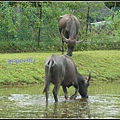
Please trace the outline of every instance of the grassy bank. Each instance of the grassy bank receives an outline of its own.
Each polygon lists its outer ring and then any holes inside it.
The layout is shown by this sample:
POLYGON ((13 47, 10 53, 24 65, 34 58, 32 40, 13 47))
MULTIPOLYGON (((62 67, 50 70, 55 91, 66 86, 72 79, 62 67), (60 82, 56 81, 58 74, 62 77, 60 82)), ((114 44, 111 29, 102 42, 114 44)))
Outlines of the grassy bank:
MULTIPOLYGON (((45 58, 52 55, 52 52, 48 53, 12 53, 0 54, 0 85, 23 85, 37 83, 44 83, 44 62, 45 58)), ((84 76, 88 76, 88 70, 91 70, 92 76, 91 82, 92 81, 108 81, 106 82, 120 81, 120 51, 116 50, 113 50, 109 51, 87 51, 73 52, 73 54, 72 58, 74 61, 76 65, 79 72, 84 76)), ((61 55, 61 53, 59 52, 54 53, 57 54, 61 55)))

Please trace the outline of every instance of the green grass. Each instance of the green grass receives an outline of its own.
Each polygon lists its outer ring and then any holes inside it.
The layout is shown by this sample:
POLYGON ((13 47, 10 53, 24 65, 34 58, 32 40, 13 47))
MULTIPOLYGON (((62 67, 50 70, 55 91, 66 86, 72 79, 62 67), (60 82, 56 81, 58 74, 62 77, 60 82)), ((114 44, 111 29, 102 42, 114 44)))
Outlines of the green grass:
MULTIPOLYGON (((0 85, 18 85, 35 84, 39 84, 44 83, 44 74, 45 76, 44 69, 44 61, 47 57, 52 55, 54 53, 50 52, 48 53, 8 53, 0 54, 0 85), (29 58, 32 58, 36 60, 36 62, 19 62, 18 64, 14 63, 8 63, 8 60, 18 60, 22 59, 25 60, 29 58)), ((120 81, 120 51, 118 50, 105 50, 101 51, 85 51, 73 52, 73 54, 72 58, 74 61, 76 65, 78 70, 82 75, 87 77, 88 75, 88 70, 90 70, 92 75, 91 81, 108 81, 106 82, 120 81)), ((55 54, 61 55, 61 52, 56 52, 55 54)))

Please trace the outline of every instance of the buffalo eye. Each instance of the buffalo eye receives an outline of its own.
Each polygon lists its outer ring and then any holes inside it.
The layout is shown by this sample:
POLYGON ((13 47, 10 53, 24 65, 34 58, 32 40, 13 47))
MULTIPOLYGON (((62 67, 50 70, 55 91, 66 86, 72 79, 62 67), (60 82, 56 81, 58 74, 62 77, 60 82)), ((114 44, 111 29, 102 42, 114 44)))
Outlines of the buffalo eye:
POLYGON ((68 44, 68 48, 73 49, 74 49, 74 46, 69 46, 68 44))

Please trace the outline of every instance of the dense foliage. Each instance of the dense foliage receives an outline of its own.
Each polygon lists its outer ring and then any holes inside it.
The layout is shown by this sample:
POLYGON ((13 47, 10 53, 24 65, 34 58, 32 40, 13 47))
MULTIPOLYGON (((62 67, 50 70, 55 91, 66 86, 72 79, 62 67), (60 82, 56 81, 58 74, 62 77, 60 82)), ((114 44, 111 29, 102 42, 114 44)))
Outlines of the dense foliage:
MULTIPOLYGON (((94 31, 90 32, 87 29, 87 18, 88 8, 91 9, 94 7, 101 7, 105 4, 101 1, 98 5, 98 2, 95 3, 91 2, 1 2, 0 5, 0 52, 4 53, 7 52, 18 52, 39 51, 61 51, 61 38, 60 34, 58 30, 58 20, 59 16, 70 13, 76 15, 81 23, 79 33, 80 39, 85 39, 87 38, 86 42, 76 46, 75 50, 86 50, 107 49, 119 49, 120 43, 119 36, 120 38, 120 15, 116 14, 113 21, 110 20, 112 24, 109 24, 105 30, 94 31), (85 10, 81 10, 81 8, 86 8, 85 10)), ((92 16, 96 16, 97 12, 93 13, 91 13, 92 16)), ((109 20, 109 16, 105 19, 109 20)))
POLYGON ((111 9, 113 7, 120 7, 120 2, 118 1, 113 1, 115 2, 111 1, 113 2, 108 1, 110 2, 105 2, 105 5, 111 9))

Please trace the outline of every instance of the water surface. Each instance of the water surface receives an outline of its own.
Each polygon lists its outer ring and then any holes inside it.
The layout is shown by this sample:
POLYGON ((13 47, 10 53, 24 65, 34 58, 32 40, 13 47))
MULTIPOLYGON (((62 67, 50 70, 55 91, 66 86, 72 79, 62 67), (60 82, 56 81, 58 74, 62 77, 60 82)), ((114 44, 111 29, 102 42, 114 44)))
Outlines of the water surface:
MULTIPOLYGON (((22 88, 1 88, 0 91, 1 91, 0 98, 0 118, 120 118, 120 88, 118 83, 106 83, 100 82, 102 83, 96 83, 90 84, 90 86, 88 90, 89 95, 89 99, 82 99, 80 95, 79 94, 76 100, 66 100, 64 99, 63 92, 58 96, 60 102, 56 103, 55 104, 54 99, 52 93, 50 93, 49 97, 49 101, 48 105, 46 105, 45 100, 45 95, 39 92, 35 84, 35 86, 26 87, 22 88)), ((73 88, 68 88, 71 89, 73 88)))

